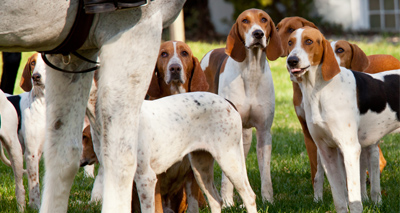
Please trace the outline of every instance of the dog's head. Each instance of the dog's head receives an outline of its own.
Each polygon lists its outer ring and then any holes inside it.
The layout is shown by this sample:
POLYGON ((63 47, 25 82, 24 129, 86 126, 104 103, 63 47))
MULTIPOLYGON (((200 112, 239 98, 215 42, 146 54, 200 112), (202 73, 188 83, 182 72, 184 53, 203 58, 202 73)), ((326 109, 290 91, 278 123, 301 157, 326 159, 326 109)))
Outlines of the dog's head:
POLYGON ((288 43, 289 37, 294 31, 300 28, 307 26, 317 29, 318 29, 313 23, 301 17, 293 16, 295 17, 288 17, 283 19, 278 23, 276 28, 279 36, 281 40, 283 49, 283 53, 280 57, 286 57, 289 53, 288 43))
POLYGON ((27 62, 24 68, 20 83, 21 88, 25 91, 27 92, 32 90, 32 88, 43 91, 45 89, 46 65, 41 57, 41 53, 36 53, 29 57, 27 62))
POLYGON ((147 94, 153 98, 160 98, 169 95, 193 91, 207 91, 208 87, 208 84, 204 73, 197 58, 193 54, 188 45, 183 42, 177 41, 167 41, 161 45, 155 70, 153 74, 150 86, 147 94))
POLYGON ((362 71, 366 69, 369 65, 370 63, 368 58, 364 52, 355 44, 352 44, 347 41, 341 40, 337 41, 332 41, 331 43, 331 47, 333 48, 336 59, 338 62, 340 66, 356 71, 362 71))
POLYGON ((308 27, 298 29, 290 35, 288 43, 289 49, 289 54, 287 60, 287 68, 291 76, 291 80, 297 81, 309 71, 315 72, 321 67, 322 76, 325 81, 329 81, 336 75, 340 72, 339 66, 335 58, 332 48, 329 43, 325 38, 320 31, 314 28, 308 27))
POLYGON ((83 131, 82 136, 82 140, 83 150, 80 161, 80 166, 83 167, 87 165, 91 165, 95 163, 98 163, 98 159, 95 153, 93 146, 92 138, 90 129, 90 125, 88 125, 83 131))
POLYGON ((282 47, 281 42, 277 33, 274 23, 268 14, 262 10, 256 9, 250 9, 241 13, 232 27, 227 39, 226 49, 225 51, 227 55, 228 55, 236 61, 241 62, 245 60, 246 54, 246 49, 256 48, 260 48, 264 50, 269 60, 275 60, 281 55, 283 51, 282 47))

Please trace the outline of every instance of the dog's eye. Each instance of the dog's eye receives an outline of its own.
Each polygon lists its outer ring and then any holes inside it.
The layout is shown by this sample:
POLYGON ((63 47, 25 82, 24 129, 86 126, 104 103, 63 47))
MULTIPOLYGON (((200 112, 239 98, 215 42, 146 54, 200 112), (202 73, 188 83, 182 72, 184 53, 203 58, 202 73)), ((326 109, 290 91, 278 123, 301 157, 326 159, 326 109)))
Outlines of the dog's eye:
POLYGON ((187 51, 183 51, 182 50, 181 55, 185 57, 189 55, 187 51))
POLYGON ((249 20, 245 19, 244 20, 243 18, 242 23, 248 24, 249 22, 249 20))
POLYGON ((294 43, 291 41, 289 41, 288 44, 290 46, 294 43))
POLYGON ((267 19, 266 18, 262 18, 261 21, 262 23, 266 23, 267 21, 267 19))
POLYGON ((306 46, 307 45, 310 45, 314 42, 312 40, 308 39, 305 41, 306 46))
POLYGON ((35 66, 36 62, 37 61, 33 61, 29 64, 32 66, 35 66))
POLYGON ((166 58, 164 57, 168 57, 168 53, 166 52, 162 52, 161 55, 161 57, 166 58))
POLYGON ((338 48, 337 50, 336 48, 336 53, 343 53, 344 51, 344 49, 342 48, 338 48))
POLYGON ((292 28, 288 28, 288 32, 291 33, 295 31, 296 30, 292 28))

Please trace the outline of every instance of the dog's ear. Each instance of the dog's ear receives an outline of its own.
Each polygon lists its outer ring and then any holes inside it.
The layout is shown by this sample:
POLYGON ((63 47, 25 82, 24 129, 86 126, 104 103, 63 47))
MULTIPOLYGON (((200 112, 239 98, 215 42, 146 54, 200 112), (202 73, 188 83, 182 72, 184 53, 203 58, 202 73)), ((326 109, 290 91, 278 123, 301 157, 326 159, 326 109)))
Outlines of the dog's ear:
POLYGON ((329 81, 341 71, 336 59, 332 48, 330 45, 329 41, 328 41, 325 39, 323 39, 322 43, 324 48, 323 52, 322 67, 321 67, 323 79, 326 81, 329 81))
POLYGON ((226 48, 225 49, 225 53, 238 62, 242 62, 245 60, 246 54, 246 50, 243 39, 241 38, 238 27, 239 27, 237 21, 232 27, 230 32, 227 38, 226 48))
POLYGON ((303 22, 303 27, 306 26, 312 27, 313 28, 318 29, 318 28, 314 23, 307 20, 303 18, 301 20, 302 24, 303 22))
POLYGON ((190 86, 189 90, 192 92, 197 91, 207 91, 209 87, 209 85, 208 85, 204 71, 202 70, 199 62, 197 58, 193 56, 192 58, 193 60, 193 68, 189 84, 190 86))
POLYGON ((148 87, 147 95, 148 95, 153 98, 159 98, 161 95, 161 91, 159 79, 159 73, 157 67, 156 67, 153 73, 149 88, 148 87))
POLYGON ((32 88, 32 81, 31 83, 32 74, 31 63, 34 63, 35 56, 33 54, 28 60, 24 68, 21 78, 20 82, 20 86, 25 92, 29 92, 32 88))
POLYGON ((350 68, 351 69, 355 71, 362 71, 366 69, 369 65, 370 63, 368 58, 364 52, 355 44, 350 44, 351 49, 352 47, 352 53, 353 51, 350 68))
POLYGON ((283 53, 284 52, 283 49, 281 42, 280 36, 279 36, 274 23, 271 18, 269 22, 270 29, 269 39, 268 37, 269 42, 267 45, 265 52, 266 51, 267 58, 272 61, 273 61, 280 57, 283 53))

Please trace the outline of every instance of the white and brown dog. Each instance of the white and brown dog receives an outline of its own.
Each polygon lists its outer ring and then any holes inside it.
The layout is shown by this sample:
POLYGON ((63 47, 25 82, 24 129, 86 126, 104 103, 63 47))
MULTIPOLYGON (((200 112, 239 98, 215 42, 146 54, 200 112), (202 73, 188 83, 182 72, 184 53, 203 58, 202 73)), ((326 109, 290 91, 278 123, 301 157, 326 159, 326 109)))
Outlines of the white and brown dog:
POLYGON ((40 196, 39 173, 39 162, 42 155, 42 151, 45 139, 46 114, 45 95, 45 68, 46 66, 39 53, 34 53, 28 60, 23 72, 20 85, 26 92, 18 95, 8 96, 8 99, 14 106, 20 119, 18 126, 18 133, 20 142, 23 150, 26 163, 26 169, 28 174, 29 196, 29 205, 34 208, 40 208, 40 196))
MULTIPOLYGON (((347 212, 347 195, 351 212, 362 212, 362 208, 360 188, 360 159, 361 147, 371 146, 377 150, 377 142, 382 137, 400 126, 400 93, 400 70, 389 71, 371 75, 349 70, 343 67, 339 67, 330 44, 318 30, 309 27, 305 27, 295 31, 290 37, 288 43, 290 51, 287 61, 287 66, 291 80, 298 83, 303 95, 303 101, 307 125, 311 135, 316 144, 332 190, 335 205, 337 212, 347 212), (344 167, 338 160, 338 148, 344 156, 344 167), (343 181, 342 174, 346 174, 347 182, 343 181), (347 183, 347 193, 345 191, 347 183)), ((374 202, 380 202, 380 190, 371 190, 371 197, 374 202)), ((371 156, 373 162, 378 162, 379 155, 371 156)), ((379 172, 379 163, 372 170, 379 172)))
MULTIPOLYGON (((252 127, 255 127, 257 131, 257 155, 261 178, 261 191, 263 200, 273 203, 273 190, 270 171, 270 167, 272 144, 272 137, 270 131, 273 121, 275 106, 275 98, 273 82, 270 68, 266 57, 270 60, 276 60, 283 52, 280 39, 276 31, 274 23, 268 14, 261 10, 255 9, 249 9, 240 14, 228 35, 226 48, 213 50, 206 54, 201 61, 201 66, 205 73, 210 86, 209 91, 215 93, 231 101, 237 108, 242 118, 244 147, 246 157, 250 148, 252 139, 252 127)), ((233 188, 231 184, 223 178, 221 193, 225 203, 228 205, 233 205, 233 188)))

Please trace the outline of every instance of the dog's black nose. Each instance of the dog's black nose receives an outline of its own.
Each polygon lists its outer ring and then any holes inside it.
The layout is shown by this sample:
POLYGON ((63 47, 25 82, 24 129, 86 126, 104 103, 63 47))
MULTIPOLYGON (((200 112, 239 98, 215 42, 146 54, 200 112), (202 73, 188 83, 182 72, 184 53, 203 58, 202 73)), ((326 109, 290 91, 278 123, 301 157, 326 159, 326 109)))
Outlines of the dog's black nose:
POLYGON ((177 64, 171 64, 169 67, 169 72, 170 70, 171 74, 179 74, 182 68, 181 65, 177 64))
POLYGON ((32 80, 35 81, 39 81, 41 78, 41 74, 37 73, 34 73, 32 76, 32 80))
POLYGON ((263 31, 259 30, 254 30, 256 31, 252 31, 254 32, 252 33, 255 38, 257 39, 261 39, 264 35, 263 31))
POLYGON ((297 65, 299 62, 299 58, 296 56, 290 56, 287 60, 287 64, 288 62, 289 66, 293 67, 297 66, 297 65))

